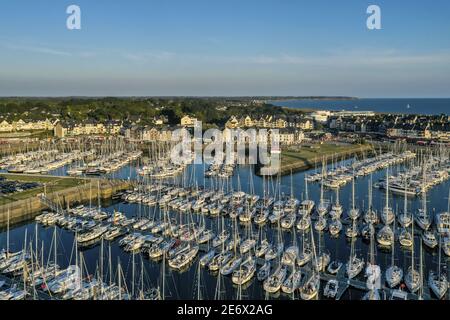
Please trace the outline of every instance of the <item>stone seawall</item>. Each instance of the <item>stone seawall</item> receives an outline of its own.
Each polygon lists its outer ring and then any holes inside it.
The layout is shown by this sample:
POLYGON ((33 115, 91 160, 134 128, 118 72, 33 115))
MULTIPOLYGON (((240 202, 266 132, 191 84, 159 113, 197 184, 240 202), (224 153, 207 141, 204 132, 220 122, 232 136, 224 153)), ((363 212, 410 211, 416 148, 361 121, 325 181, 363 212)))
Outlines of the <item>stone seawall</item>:
MULTIPOLYGON (((76 203, 86 203, 90 201, 98 200, 99 195, 101 200, 111 199, 112 195, 117 192, 123 190, 128 189, 131 185, 129 181, 117 180, 92 179, 90 183, 89 182, 81 186, 73 187, 47 194, 47 198, 63 208, 76 203)), ((32 218, 40 212, 49 208, 39 199, 38 195, 27 199, 17 201, 0 206, 0 225, 6 224, 9 211, 9 220, 11 224, 17 223, 32 218)))

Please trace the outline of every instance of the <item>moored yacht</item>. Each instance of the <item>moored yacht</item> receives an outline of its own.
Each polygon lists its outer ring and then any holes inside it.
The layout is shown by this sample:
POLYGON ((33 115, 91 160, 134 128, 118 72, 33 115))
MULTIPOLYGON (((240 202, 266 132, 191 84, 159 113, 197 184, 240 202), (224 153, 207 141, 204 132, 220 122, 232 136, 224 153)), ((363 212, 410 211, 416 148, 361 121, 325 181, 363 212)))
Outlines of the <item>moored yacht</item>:
POLYGON ((232 278, 232 282, 237 285, 242 285, 246 283, 251 280, 255 273, 256 269, 256 261, 251 257, 249 257, 249 258, 240 264, 239 268, 235 269, 233 272, 232 278))
POLYGON ((275 293, 279 291, 286 277, 287 271, 288 270, 284 267, 280 266, 264 281, 263 286, 264 290, 269 293, 275 293))

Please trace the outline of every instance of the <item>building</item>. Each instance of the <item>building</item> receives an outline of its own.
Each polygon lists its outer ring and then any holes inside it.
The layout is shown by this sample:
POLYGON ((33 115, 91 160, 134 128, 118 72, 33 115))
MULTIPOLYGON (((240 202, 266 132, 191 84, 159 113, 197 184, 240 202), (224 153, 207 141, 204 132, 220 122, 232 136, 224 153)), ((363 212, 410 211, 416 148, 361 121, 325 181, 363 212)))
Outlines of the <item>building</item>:
POLYGON ((194 125, 197 120, 197 118, 189 116, 190 115, 186 115, 182 117, 180 121, 180 125, 184 127, 194 127, 194 125))
POLYGON ((53 129, 55 136, 59 138, 63 138, 67 136, 90 135, 102 135, 106 134, 117 135, 121 133, 122 129, 122 123, 119 121, 110 121, 104 124, 93 120, 89 120, 81 123, 77 123, 69 121, 57 121, 53 129))
POLYGON ((279 118, 275 120, 273 127, 276 128, 283 129, 281 128, 286 128, 288 124, 288 123, 285 119, 279 118))
POLYGON ((431 139, 432 135, 428 124, 417 124, 412 125, 407 123, 402 123, 404 124, 399 124, 391 128, 387 128, 386 135, 391 138, 396 138, 417 139, 431 139))
POLYGON ((313 130, 314 128, 313 122, 307 119, 306 120, 302 120, 296 123, 296 127, 300 129, 305 131, 309 130, 313 130))
POLYGON ((235 129, 239 127, 239 122, 235 116, 231 116, 229 120, 226 122, 225 127, 229 129, 235 129))
POLYGON ((160 128, 152 127, 145 127, 140 129, 140 134, 138 135, 142 141, 152 141, 157 142, 155 141, 164 142, 170 142, 172 137, 172 131, 167 127, 160 128))
POLYGON ((326 123, 328 122, 328 118, 331 116, 331 112, 329 111, 316 111, 312 113, 311 112, 311 116, 314 120, 315 121, 321 123, 326 123))
POLYGON ((0 123, 0 132, 7 132, 22 131, 45 130, 53 130, 54 126, 54 124, 48 119, 44 120, 32 121, 25 121, 21 119, 17 120, 19 121, 14 121, 10 123, 8 121, 4 120, 0 123))

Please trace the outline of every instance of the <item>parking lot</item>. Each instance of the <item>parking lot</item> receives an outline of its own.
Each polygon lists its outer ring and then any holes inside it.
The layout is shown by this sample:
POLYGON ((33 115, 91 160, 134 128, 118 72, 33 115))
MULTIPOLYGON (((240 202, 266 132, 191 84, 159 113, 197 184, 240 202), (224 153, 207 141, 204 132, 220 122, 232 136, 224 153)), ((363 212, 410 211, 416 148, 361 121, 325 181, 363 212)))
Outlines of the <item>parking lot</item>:
POLYGON ((0 196, 4 196, 9 195, 16 193, 25 191, 36 188, 41 186, 41 184, 37 182, 23 182, 12 180, 8 180, 4 177, 0 177, 0 196))

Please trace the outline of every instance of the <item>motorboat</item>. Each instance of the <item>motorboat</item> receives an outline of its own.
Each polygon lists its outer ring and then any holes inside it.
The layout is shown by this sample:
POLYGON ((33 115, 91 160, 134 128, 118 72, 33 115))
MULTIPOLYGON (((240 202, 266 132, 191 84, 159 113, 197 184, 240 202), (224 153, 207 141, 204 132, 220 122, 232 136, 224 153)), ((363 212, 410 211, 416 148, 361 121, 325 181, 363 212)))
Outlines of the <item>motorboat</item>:
POLYGON ((433 249, 438 245, 438 241, 434 232, 429 230, 425 230, 422 234, 423 243, 430 248, 433 249))
POLYGON ((325 287, 323 295, 328 298, 335 299, 337 295, 339 288, 339 283, 336 279, 332 279, 328 281, 325 287))

